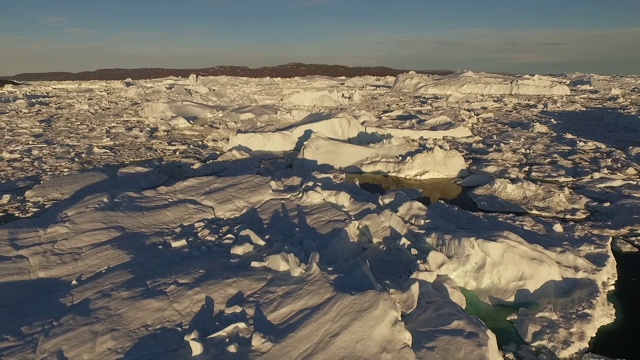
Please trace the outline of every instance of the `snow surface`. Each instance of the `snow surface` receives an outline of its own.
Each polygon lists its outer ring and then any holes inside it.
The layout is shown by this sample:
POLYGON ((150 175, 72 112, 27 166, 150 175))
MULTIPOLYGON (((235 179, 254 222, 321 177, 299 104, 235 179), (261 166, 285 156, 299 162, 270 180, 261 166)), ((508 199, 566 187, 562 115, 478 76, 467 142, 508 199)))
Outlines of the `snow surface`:
POLYGON ((614 321, 615 311, 607 296, 617 277, 611 242, 620 251, 634 251, 640 224, 640 91, 640 78, 578 74, 558 76, 515 76, 462 72, 444 78, 409 73, 393 78, 268 78, 198 77, 127 81, 43 82, 0 88, 0 132, 2 136, 0 195, 0 333, 0 358, 52 358, 291 358, 484 359, 581 356, 599 327, 614 321), (515 310, 507 319, 523 340, 519 345, 501 343, 481 319, 466 313, 468 291, 490 306, 508 306, 515 310), (349 173, 364 172, 407 187, 374 194, 349 173), (442 177, 461 185, 452 196, 437 196, 442 177))

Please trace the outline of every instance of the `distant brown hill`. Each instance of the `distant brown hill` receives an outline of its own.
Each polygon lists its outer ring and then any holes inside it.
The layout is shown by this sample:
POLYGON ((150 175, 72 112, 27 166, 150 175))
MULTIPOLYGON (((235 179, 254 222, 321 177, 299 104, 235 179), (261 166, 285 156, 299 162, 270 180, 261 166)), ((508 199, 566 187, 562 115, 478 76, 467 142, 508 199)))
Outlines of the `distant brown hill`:
MULTIPOLYGON (((173 76, 180 77, 188 77, 191 73, 200 76, 220 76, 224 75, 255 78, 262 77, 273 77, 288 78, 315 75, 338 77, 343 76, 347 77, 366 76, 395 76, 408 71, 384 67, 352 67, 337 65, 290 63, 288 64, 268 67, 252 68, 241 66, 221 66, 199 69, 176 69, 154 68, 126 69, 102 69, 77 73, 63 72, 31 73, 22 73, 10 78, 19 81, 30 81, 101 80, 150 79, 173 76)), ((435 75, 447 75, 454 72, 449 70, 429 70, 418 72, 435 75)))

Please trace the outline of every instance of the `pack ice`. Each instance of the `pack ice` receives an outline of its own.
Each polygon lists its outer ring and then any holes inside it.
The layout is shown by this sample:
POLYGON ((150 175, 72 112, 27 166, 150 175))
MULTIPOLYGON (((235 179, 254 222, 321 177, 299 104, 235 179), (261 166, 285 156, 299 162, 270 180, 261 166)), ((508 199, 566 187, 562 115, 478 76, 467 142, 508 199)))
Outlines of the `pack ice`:
POLYGON ((128 81, 40 82, 5 86, 0 92, 0 127, 2 142, 0 221, 0 357, 13 359, 52 358, 82 359, 281 358, 473 359, 582 357, 599 327, 613 322, 616 312, 607 298, 618 276, 610 242, 637 238, 640 143, 638 78, 581 74, 555 76, 512 76, 463 72, 442 77, 411 73, 392 78, 366 77, 351 79, 316 76, 290 79, 268 78, 199 77, 128 81), (436 185, 435 178, 460 184, 455 200, 424 196, 411 187, 372 191, 376 185, 349 181, 348 173, 372 173, 379 177, 411 179, 394 183, 436 185), (502 320, 516 337, 505 338, 481 315, 469 314, 474 302, 514 310, 502 320))

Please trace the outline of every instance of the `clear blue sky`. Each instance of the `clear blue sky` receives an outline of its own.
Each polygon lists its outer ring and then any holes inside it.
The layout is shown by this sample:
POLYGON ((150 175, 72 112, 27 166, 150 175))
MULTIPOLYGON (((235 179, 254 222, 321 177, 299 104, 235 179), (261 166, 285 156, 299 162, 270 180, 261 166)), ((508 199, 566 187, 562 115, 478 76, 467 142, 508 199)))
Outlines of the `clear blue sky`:
POLYGON ((265 66, 294 62, 323 63, 351 65, 383 65, 406 69, 469 69, 478 71, 635 73, 640 75, 640 0, 459 0, 152 0, 0 0, 0 75, 37 71, 79 71, 110 67, 164 67, 187 68, 227 65, 265 66))

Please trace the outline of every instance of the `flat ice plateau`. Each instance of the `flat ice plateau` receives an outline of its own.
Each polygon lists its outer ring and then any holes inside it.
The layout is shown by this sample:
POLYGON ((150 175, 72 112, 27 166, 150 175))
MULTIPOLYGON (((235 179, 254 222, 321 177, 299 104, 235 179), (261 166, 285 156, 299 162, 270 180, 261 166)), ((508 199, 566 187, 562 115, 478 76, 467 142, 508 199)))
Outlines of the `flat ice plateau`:
POLYGON ((409 73, 394 77, 335 78, 319 76, 292 79, 215 77, 123 81, 37 82, 0 88, 0 132, 2 136, 0 193, 0 359, 169 359, 206 358, 441 359, 562 358, 583 356, 598 328, 615 320, 615 307, 606 299, 617 278, 612 242, 619 241, 621 251, 636 251, 640 219, 640 77, 569 74, 561 76, 513 76, 464 72, 442 77, 409 73), (347 174, 370 173, 408 179, 426 191, 434 179, 453 179, 469 202, 426 198, 413 188, 371 192, 347 174), (503 319, 519 339, 500 339, 481 319, 467 313, 473 302, 513 311, 503 319))

